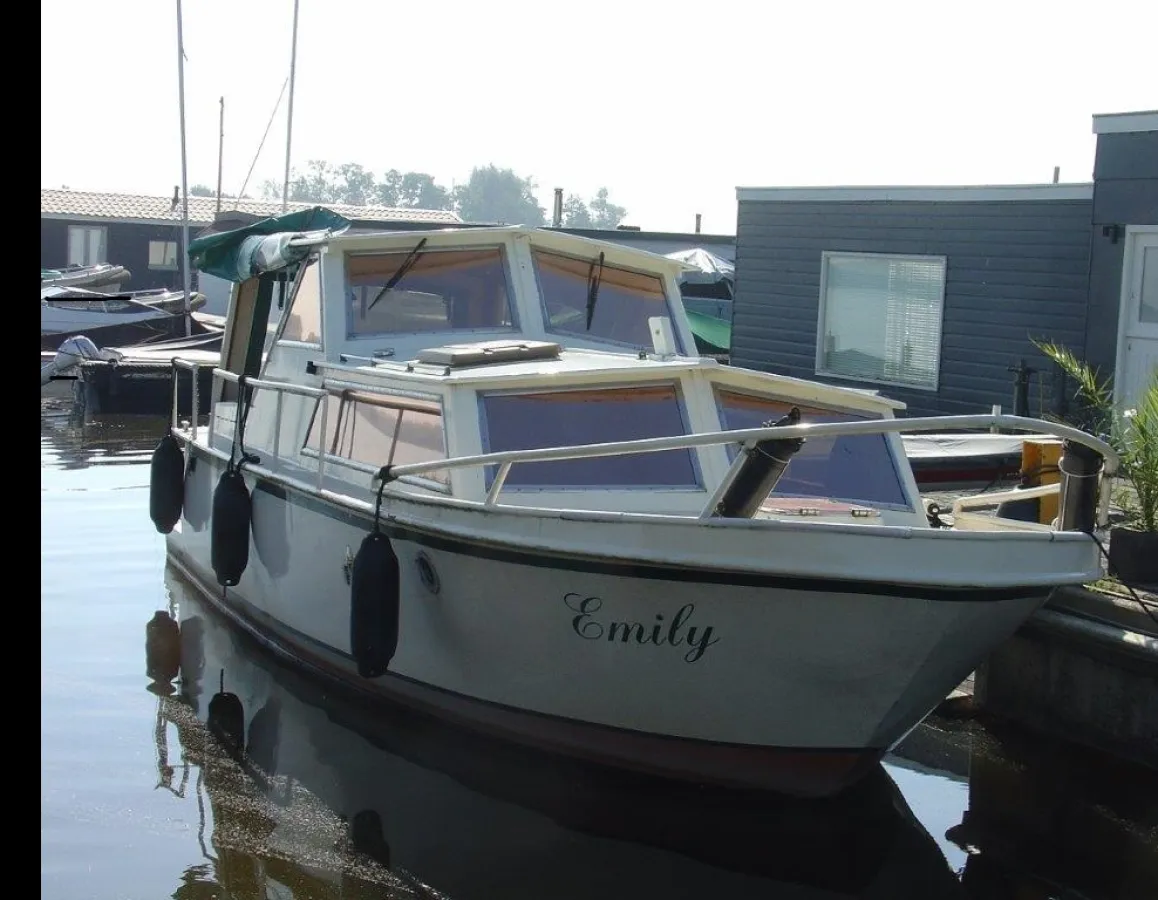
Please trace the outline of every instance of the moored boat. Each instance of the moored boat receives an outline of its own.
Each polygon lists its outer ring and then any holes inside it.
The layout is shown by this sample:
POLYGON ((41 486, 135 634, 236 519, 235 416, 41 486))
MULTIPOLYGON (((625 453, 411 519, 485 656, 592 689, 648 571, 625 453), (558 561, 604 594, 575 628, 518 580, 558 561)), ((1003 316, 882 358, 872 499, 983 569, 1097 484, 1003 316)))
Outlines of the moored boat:
POLYGON ((683 262, 572 235, 519 227, 372 234, 284 231, 265 223, 190 246, 194 262, 236 281, 206 427, 176 423, 155 454, 150 515, 167 537, 168 557, 237 622, 302 665, 455 723, 554 751, 681 779, 824 796, 855 782, 1061 585, 1086 582, 1100 573, 1099 548, 1087 533, 1105 512, 1103 481, 1117 466, 1112 449, 1076 429, 1033 419, 993 415, 897 419, 902 404, 871 393, 731 367, 697 356, 677 284, 683 262), (996 425, 1064 438, 1066 469, 1057 526, 962 514, 948 527, 925 511, 900 435, 996 425), (261 352, 273 292, 291 271, 294 285, 267 353, 261 352))

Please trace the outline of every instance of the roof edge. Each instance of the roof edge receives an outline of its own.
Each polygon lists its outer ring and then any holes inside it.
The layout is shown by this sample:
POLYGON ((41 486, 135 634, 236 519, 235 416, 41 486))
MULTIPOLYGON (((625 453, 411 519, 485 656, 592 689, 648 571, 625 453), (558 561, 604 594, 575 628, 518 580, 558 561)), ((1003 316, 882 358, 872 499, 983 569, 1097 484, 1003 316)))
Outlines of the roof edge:
POLYGON ((736 187, 737 201, 860 202, 985 202, 1051 200, 1087 200, 1093 197, 1093 183, 1069 183, 1057 184, 1038 184, 929 186, 825 186, 803 187, 736 187))
POLYGON ((1092 132, 1096 135, 1104 134, 1158 131, 1158 110, 1096 114, 1092 118, 1092 132))

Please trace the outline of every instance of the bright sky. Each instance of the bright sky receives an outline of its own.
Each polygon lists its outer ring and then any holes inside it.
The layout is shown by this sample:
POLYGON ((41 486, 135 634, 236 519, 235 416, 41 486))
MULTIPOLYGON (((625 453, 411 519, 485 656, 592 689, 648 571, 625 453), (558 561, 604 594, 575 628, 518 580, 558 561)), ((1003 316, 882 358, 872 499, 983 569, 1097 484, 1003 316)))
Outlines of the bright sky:
MULTIPOLYGON (((473 166, 491 163, 534 177, 541 205, 550 211, 554 186, 588 197, 603 185, 629 211, 626 223, 656 230, 691 231, 698 211, 706 233, 735 233, 735 186, 862 184, 990 184, 1046 182, 1060 165, 1062 181, 1089 181, 1093 172, 1092 114, 1158 109, 1158 1, 1140 0, 1095 5, 1021 0, 958 2, 700 2, 621 0, 399 3, 376 0, 300 0, 292 147, 295 168, 314 158, 362 164, 377 175, 388 169, 428 171, 443 185, 465 180, 473 166)), ((176 0, 42 0, 42 186, 169 195, 181 177, 176 0)), ((284 174, 288 88, 259 155, 258 148, 290 65, 293 0, 183 0, 188 182, 216 185, 220 96, 225 96, 224 194, 236 194, 257 157, 247 191, 284 174)))

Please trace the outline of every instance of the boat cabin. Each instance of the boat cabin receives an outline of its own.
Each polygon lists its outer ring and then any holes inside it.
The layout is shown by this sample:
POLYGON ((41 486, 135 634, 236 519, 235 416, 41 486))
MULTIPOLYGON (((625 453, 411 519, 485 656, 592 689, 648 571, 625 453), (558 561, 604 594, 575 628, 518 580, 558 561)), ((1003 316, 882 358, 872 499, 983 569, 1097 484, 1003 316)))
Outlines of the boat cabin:
MULTIPOLYGON (((889 418, 904 405, 871 392, 734 368, 697 355, 677 280, 688 264, 644 251, 558 232, 522 227, 326 235, 291 272, 248 278, 233 290, 220 367, 239 376, 285 386, 285 390, 251 389, 222 378, 216 385, 210 428, 213 444, 229 453, 235 438, 272 470, 343 493, 373 499, 373 476, 384 467, 515 450, 585 445, 762 427, 798 407, 804 423, 889 418), (277 327, 267 341, 271 308, 277 327)), ((402 476, 395 485, 406 493, 457 502, 699 516, 741 450, 735 442, 602 457, 466 466, 402 476)), ((856 523, 928 525, 899 434, 881 433, 808 438, 793 457, 760 512, 761 517, 815 516, 856 523)))

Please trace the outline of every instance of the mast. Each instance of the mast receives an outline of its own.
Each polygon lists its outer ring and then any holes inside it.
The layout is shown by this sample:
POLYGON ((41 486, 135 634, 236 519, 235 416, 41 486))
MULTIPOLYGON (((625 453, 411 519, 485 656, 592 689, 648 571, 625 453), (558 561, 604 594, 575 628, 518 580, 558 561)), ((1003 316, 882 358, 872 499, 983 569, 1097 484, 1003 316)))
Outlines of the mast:
POLYGON ((219 100, 220 106, 219 129, 219 150, 218 171, 217 188, 216 195, 217 199, 216 204, 215 217, 220 215, 222 199, 223 146, 224 134, 224 98, 222 95, 219 100))
POLYGON ((189 261, 188 257, 189 239, 186 141, 184 78, 184 57, 181 0, 176 0, 178 57, 180 134, 181 160, 182 214, 182 243, 181 252, 184 301, 185 328, 187 337, 191 335, 191 309, 189 261))
POLYGON ((285 163, 283 187, 282 212, 286 212, 288 208, 288 188, 290 176, 291 149, 295 75, 299 0, 294 0, 289 89, 289 96, 287 118, 287 129, 285 163))

